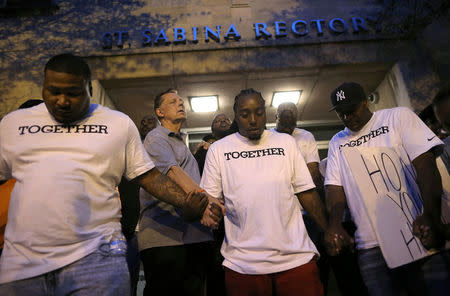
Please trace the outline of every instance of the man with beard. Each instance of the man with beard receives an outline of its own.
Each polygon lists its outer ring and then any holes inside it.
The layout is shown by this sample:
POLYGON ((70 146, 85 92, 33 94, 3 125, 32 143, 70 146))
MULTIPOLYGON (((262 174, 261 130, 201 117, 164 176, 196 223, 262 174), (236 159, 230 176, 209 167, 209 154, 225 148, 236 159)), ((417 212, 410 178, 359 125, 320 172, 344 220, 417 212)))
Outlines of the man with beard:
POLYGON ((266 118, 265 102, 260 93, 252 89, 242 90, 236 97, 234 107, 235 118, 232 127, 232 134, 212 144, 207 155, 203 176, 200 185, 212 196, 224 199, 226 209, 225 226, 225 237, 222 247, 224 259, 226 291, 228 295, 324 295, 315 259, 318 253, 307 233, 301 215, 300 204, 324 230, 327 224, 324 207, 318 195, 306 165, 298 150, 295 140, 290 135, 265 130, 266 118))
POLYGON ((184 218, 190 220, 202 217, 208 201, 205 195, 193 191, 189 195, 156 169, 142 145, 137 128, 127 115, 90 102, 92 92, 90 68, 82 58, 69 54, 53 56, 45 65, 42 95, 44 103, 31 108, 15 111, 5 116, 0 123, 0 180, 17 179, 12 193, 5 236, 5 247, 0 260, 0 295, 100 295, 130 295, 129 276, 125 259, 126 243, 120 224, 120 203, 116 189, 122 176, 135 180, 146 190, 161 199, 183 209, 184 218))
POLYGON ((212 134, 204 137, 202 142, 199 145, 194 152, 194 156, 197 161, 201 175, 203 174, 203 170, 207 152, 208 149, 211 144, 216 141, 219 140, 228 134, 231 123, 230 119, 224 114, 219 114, 214 117, 211 126, 212 134))
POLYGON ((139 129, 140 137, 141 135, 141 139, 143 142, 146 136, 146 135, 158 125, 158 122, 155 116, 151 115, 147 115, 143 117, 140 123, 139 129))
MULTIPOLYGON (((393 269, 388 268, 380 249, 380 245, 370 220, 360 192, 341 149, 346 146, 371 147, 390 147, 406 153, 416 172, 416 180, 423 202, 423 213, 413 221, 413 231, 426 249, 442 248, 445 238, 445 229, 441 219, 441 206, 442 184, 436 165, 436 158, 442 151, 443 142, 411 111, 403 107, 381 110, 371 113, 368 101, 362 86, 354 82, 348 82, 341 85, 331 92, 330 98, 333 108, 346 128, 335 135, 330 142, 327 163, 325 186, 327 207, 330 211, 330 224, 327 234, 336 238, 334 252, 338 253, 343 249, 352 247, 352 241, 342 227, 342 219, 347 203, 357 228, 355 236, 359 264, 362 276, 370 295, 401 295, 406 292, 410 295, 448 295, 449 285, 448 263, 449 253, 445 251, 393 269)), ((372 186, 369 182, 367 186, 372 186)))

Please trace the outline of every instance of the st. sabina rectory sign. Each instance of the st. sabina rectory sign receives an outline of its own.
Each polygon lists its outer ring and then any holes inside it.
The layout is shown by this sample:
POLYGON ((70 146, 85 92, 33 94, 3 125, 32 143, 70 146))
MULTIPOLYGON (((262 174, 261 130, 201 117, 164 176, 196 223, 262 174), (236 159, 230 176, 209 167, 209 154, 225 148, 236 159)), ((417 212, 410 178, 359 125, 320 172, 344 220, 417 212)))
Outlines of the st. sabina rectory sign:
MULTIPOLYGON (((206 26, 193 26, 189 28, 178 27, 172 28, 145 28, 139 31, 120 30, 104 32, 101 37, 102 41, 103 49, 122 48, 131 47, 131 41, 141 39, 139 43, 142 47, 153 46, 166 46, 171 44, 197 44, 201 41, 207 43, 212 40, 218 43, 230 41, 235 41, 239 42, 242 38, 238 27, 233 24, 224 26, 218 25, 214 27, 206 26)), ((257 40, 275 38, 276 40, 286 38, 301 38, 313 34, 319 37, 327 33, 334 35, 338 35, 350 32, 353 34, 357 34, 361 32, 368 32, 369 28, 364 18, 360 17, 351 17, 347 19, 341 18, 333 18, 329 20, 323 19, 315 19, 307 21, 302 19, 299 19, 289 23, 284 21, 277 21, 270 23, 257 22, 253 24, 252 30, 254 34, 251 38, 257 40)))

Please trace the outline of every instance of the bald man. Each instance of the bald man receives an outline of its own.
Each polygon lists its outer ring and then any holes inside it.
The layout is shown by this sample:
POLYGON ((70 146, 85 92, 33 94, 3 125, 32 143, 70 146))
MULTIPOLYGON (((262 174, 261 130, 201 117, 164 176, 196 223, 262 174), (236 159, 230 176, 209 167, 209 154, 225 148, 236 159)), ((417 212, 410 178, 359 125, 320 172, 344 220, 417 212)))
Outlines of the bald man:
POLYGON ((291 102, 286 102, 279 105, 276 115, 276 126, 275 131, 288 134, 294 137, 305 161, 315 184, 317 188, 323 188, 323 178, 320 173, 319 168, 320 157, 319 159, 317 144, 313 135, 309 132, 303 129, 296 128, 297 117, 298 115, 297 106, 291 102))
POLYGON ((147 115, 143 117, 140 124, 139 131, 141 138, 141 140, 144 140, 147 134, 152 130, 158 125, 158 122, 156 117, 152 115, 147 115))

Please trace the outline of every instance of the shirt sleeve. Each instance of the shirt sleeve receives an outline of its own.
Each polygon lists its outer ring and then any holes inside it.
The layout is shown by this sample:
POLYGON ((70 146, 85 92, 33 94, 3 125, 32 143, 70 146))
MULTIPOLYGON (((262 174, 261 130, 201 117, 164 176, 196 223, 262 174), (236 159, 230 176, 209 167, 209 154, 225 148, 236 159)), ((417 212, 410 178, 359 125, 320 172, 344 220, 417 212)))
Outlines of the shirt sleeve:
POLYGON ((2 145, 6 135, 4 132, 4 121, 1 121, 0 124, 0 180, 2 181, 7 180, 11 178, 11 169, 7 162, 5 158, 5 153, 2 145))
POLYGON ((152 134, 148 134, 144 142, 144 146, 150 157, 154 163, 157 169, 163 174, 167 175, 171 167, 179 165, 175 157, 173 150, 171 146, 165 138, 156 134, 150 133, 152 134))
POLYGON ((444 145, 442 141, 430 130, 416 114, 407 108, 401 107, 396 110, 395 119, 398 119, 399 127, 399 134, 403 145, 412 161, 420 155, 428 151, 435 146, 444 145))
POLYGON ((340 173, 340 151, 335 141, 334 142, 333 139, 330 141, 328 153, 326 169, 324 185, 333 185, 342 186, 342 183, 340 173))
POLYGON ((312 179, 304 159, 295 141, 293 141, 292 148, 289 149, 292 154, 293 164, 293 169, 292 184, 294 192, 295 193, 306 191, 310 189, 315 188, 315 185, 312 179))
POLYGON ((303 153, 305 160, 306 164, 315 162, 319 163, 320 161, 317 144, 314 137, 310 132, 306 132, 305 141, 303 147, 303 153))
POLYGON ((217 153, 216 148, 214 144, 212 144, 207 151, 206 158, 204 166, 203 173, 200 184, 200 187, 204 189, 207 193, 216 198, 222 198, 222 194, 223 190, 222 185, 222 176, 221 176, 219 160, 217 158, 217 153))
POLYGON ((144 146, 142 144, 138 130, 134 123, 128 117, 128 140, 126 146, 126 165, 124 174, 126 178, 130 180, 134 178, 143 174, 151 169, 155 166, 145 150, 144 146))

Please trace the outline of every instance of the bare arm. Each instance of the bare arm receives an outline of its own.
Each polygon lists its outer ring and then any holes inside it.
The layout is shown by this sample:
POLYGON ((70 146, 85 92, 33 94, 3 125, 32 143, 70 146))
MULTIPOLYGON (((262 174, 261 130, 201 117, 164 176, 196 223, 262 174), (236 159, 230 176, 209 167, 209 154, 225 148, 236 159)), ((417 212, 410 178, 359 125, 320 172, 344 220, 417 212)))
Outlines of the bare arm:
POLYGON ((325 185, 326 202, 327 210, 329 214, 329 223, 332 227, 341 225, 343 219, 346 206, 346 198, 345 193, 342 186, 332 185, 325 185))
POLYGON ((311 163, 307 163, 307 166, 312 178, 315 185, 318 189, 323 187, 323 178, 319 170, 319 163, 317 162, 309 162, 311 163))
POLYGON ((199 186, 185 173, 183 169, 182 169, 178 166, 172 166, 169 170, 167 174, 168 177, 179 186, 180 186, 182 190, 186 193, 196 189, 201 190, 199 186))
POLYGON ((442 182, 440 174, 437 168, 435 157, 433 153, 429 151, 420 155, 413 160, 412 163, 417 173, 417 181, 423 200, 424 214, 432 217, 435 222, 440 221, 441 211, 441 198, 443 190, 442 187, 442 182))
POLYGON ((324 238, 327 249, 330 255, 337 255, 344 248, 348 246, 353 246, 354 241, 353 240, 344 229, 342 226, 342 222, 346 206, 346 198, 345 193, 342 186, 332 185, 325 185, 326 202, 327 208, 329 215, 329 225, 324 238))
MULTIPOLYGON (((172 166, 167 174, 170 179, 178 185, 180 186, 183 191, 187 193, 195 190, 199 192, 203 190, 178 166, 172 166)), ((214 228, 218 226, 218 222, 222 219, 225 209, 219 201, 206 193, 208 198, 210 207, 206 210, 204 216, 201 221, 205 225, 214 228)))
POLYGON ((297 193, 296 195, 300 202, 302 206, 306 211, 324 231, 327 227, 327 218, 324 205, 320 198, 315 189, 311 189, 303 192, 297 193))
POLYGON ((417 173, 417 182, 423 201, 423 214, 414 221, 414 234, 419 237, 426 248, 439 247, 444 243, 444 227, 441 220, 441 198, 443 190, 441 177, 437 168, 435 156, 432 151, 429 151, 420 155, 413 160, 412 163, 417 173))
POLYGON ((162 174, 155 168, 154 168, 149 171, 139 176, 135 179, 140 185, 143 188, 149 193, 159 199, 172 205, 183 209, 183 219, 190 221, 202 218, 204 211, 208 204, 208 200, 205 194, 193 193, 186 197, 186 193, 176 184, 166 176, 162 174), (192 198, 193 194, 195 198, 192 198))

